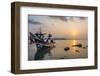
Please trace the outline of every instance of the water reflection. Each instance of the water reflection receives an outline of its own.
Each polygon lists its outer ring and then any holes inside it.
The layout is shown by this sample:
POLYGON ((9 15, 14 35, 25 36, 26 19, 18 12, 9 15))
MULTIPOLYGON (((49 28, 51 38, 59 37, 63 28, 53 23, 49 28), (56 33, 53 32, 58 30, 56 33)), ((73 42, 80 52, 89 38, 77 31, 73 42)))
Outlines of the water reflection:
POLYGON ((32 47, 34 46, 31 47, 33 48, 31 52, 31 48, 29 48, 29 60, 45 60, 60 59, 68 59, 83 58, 87 58, 88 57, 88 53, 87 40, 57 40, 55 41, 56 43, 55 47, 56 46, 55 48, 48 48, 44 47, 40 49, 37 49, 36 52, 32 52, 32 51, 36 50, 32 47), (80 43, 82 46, 81 48, 79 45, 80 43), (69 49, 69 50, 66 49, 70 48, 69 49))
POLYGON ((44 59, 44 56, 48 53, 49 56, 53 55, 51 54, 51 50, 55 47, 50 48, 46 47, 40 47, 42 48, 38 48, 34 58, 34 60, 40 60, 44 59))
POLYGON ((76 45, 76 40, 73 40, 73 45, 76 45))
MULTIPOLYGON (((76 45, 76 40, 73 40, 73 43, 71 44, 76 45)), ((76 50, 76 47, 73 47, 74 50, 76 50)))

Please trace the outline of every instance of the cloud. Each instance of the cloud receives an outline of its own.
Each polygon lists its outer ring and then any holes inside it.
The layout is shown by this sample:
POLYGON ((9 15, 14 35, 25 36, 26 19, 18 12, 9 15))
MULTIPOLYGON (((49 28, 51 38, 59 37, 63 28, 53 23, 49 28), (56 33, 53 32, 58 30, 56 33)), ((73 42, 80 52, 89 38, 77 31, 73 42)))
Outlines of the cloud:
POLYGON ((67 19, 72 21, 77 20, 86 20, 88 18, 86 17, 82 17, 74 16, 65 17, 67 18, 67 19))
POLYGON ((88 17, 83 17, 71 16, 47 16, 54 19, 58 19, 62 21, 74 20, 76 19, 83 20, 84 20, 88 17))
POLYGON ((50 18, 57 19, 64 21, 67 21, 67 18, 64 16, 49 16, 50 18))
POLYGON ((37 25, 41 25, 42 23, 34 20, 32 19, 28 19, 28 23, 37 25))

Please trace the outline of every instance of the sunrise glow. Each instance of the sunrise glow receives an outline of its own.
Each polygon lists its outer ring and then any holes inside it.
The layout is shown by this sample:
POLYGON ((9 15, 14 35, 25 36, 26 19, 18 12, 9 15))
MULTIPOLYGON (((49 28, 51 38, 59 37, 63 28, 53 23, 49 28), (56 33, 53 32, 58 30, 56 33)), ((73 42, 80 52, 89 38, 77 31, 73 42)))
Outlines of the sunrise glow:
POLYGON ((76 30, 75 32, 74 30, 72 33, 72 36, 76 36, 77 34, 76 30))

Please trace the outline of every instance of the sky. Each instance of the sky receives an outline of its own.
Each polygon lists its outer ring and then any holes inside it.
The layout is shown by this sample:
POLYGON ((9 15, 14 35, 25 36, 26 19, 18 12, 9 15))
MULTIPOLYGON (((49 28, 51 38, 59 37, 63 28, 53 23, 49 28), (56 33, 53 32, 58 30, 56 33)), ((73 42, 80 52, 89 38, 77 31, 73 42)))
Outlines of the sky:
POLYGON ((48 33, 53 34, 51 35, 55 38, 59 38, 74 39, 87 39, 88 29, 88 18, 86 17, 82 17, 68 16, 50 16, 36 15, 28 15, 28 31, 34 33, 39 32, 41 27, 43 33, 50 34, 48 33))

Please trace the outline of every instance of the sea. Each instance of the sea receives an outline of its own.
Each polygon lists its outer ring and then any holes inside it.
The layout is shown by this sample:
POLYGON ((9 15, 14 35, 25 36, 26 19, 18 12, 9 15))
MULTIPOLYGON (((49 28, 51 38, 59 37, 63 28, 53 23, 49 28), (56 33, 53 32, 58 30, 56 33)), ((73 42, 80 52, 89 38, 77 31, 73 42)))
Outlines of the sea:
MULTIPOLYGON (((53 48, 53 49, 49 51, 45 54, 44 55, 42 59, 43 60, 50 60, 65 59, 75 59, 84 58, 88 58, 88 40, 55 40, 55 48, 53 48), (78 45, 79 44, 83 45, 81 47, 75 46, 72 45, 78 45), (66 51, 65 48, 68 48, 66 51)), ((30 47, 29 45, 28 56, 28 60, 34 60, 34 57, 37 51, 35 45, 31 45, 30 47)))

